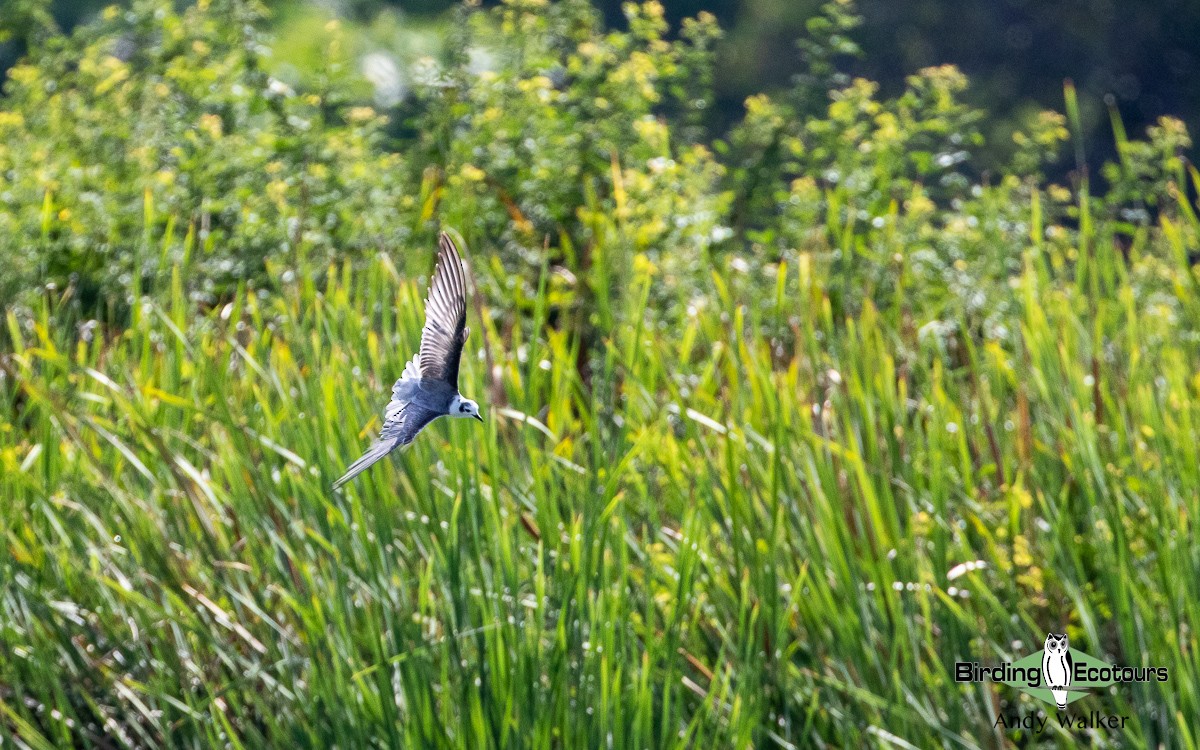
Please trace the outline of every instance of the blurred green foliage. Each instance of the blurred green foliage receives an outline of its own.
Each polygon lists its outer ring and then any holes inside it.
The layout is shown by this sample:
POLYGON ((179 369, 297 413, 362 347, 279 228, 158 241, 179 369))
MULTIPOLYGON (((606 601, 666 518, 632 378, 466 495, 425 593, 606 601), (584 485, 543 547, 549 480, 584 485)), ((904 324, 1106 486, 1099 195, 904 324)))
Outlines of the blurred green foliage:
MULTIPOLYGON (((714 96, 707 111, 709 125, 723 128, 739 117, 745 97, 762 92, 777 94, 812 74, 824 58, 838 70, 879 82, 889 96, 901 90, 908 73, 930 66, 954 64, 970 76, 974 84, 965 94, 968 104, 986 109, 986 167, 993 168, 1010 154, 1008 135, 1039 108, 1058 107, 1064 80, 1073 79, 1081 91, 1082 131, 1092 168, 1116 156, 1106 108, 1117 108, 1126 122, 1139 132, 1167 113, 1194 125, 1200 114, 1200 56, 1192 42, 1200 33, 1200 6, 1183 0, 1082 0, 1072 3, 1019 0, 913 0, 902 4, 884 0, 857 0, 863 18, 851 28, 837 30, 842 43, 824 50, 795 42, 813 32, 812 23, 822 23, 821 0, 673 0, 665 4, 667 20, 678 29, 683 19, 710 11, 728 31, 716 50, 720 65, 713 83, 714 96)), ((287 0, 270 4, 283 37, 297 31, 280 52, 288 57, 320 38, 302 20, 333 12, 367 33, 372 42, 402 54, 414 43, 427 48, 444 29, 446 12, 456 0, 340 0, 336 3, 287 0)), ((29 11, 33 8, 65 30, 87 20, 104 6, 103 0, 8 0, 0 17, 0 67, 7 68, 23 48, 23 33, 41 26, 29 11), (17 29, 16 38, 3 42, 4 26, 17 29)), ((623 0, 598 0, 597 6, 610 26, 623 25, 623 0)), ((1071 162, 1058 162, 1054 172, 1065 173, 1071 162)))
POLYGON ((347 107, 356 84, 334 44, 328 51, 325 87, 320 94, 299 94, 269 76, 261 58, 266 51, 254 26, 261 18, 251 5, 219 2, 190 8, 180 14, 153 3, 128 11, 108 10, 100 22, 46 43, 33 58, 12 68, 0 116, 0 167, 9 177, 0 196, 0 230, 5 236, 0 254, 11 271, 1 283, 8 298, 45 283, 73 290, 88 314, 125 307, 179 261, 189 266, 189 291, 211 301, 238 281, 261 274, 265 258, 310 255, 330 259, 403 240, 389 216, 407 185, 400 181, 399 157, 379 150, 379 117, 372 110, 347 107))
MULTIPOLYGON (((709 14, 686 22, 673 39, 659 4, 629 5, 626 30, 606 30, 599 12, 586 0, 510 2, 487 12, 461 11, 442 54, 379 62, 384 74, 364 63, 362 47, 331 20, 316 34, 323 50, 301 74, 276 58, 262 30, 266 18, 255 4, 217 0, 177 11, 153 2, 107 10, 97 23, 49 40, 11 72, 0 112, 0 169, 9 177, 0 198, 0 256, 11 270, 0 283, 7 297, 20 300, 48 285, 65 293, 82 317, 119 315, 181 262, 189 295, 215 305, 242 282, 261 279, 267 258, 299 268, 426 242, 440 223, 458 227, 471 244, 497 252, 487 288, 496 291, 518 284, 531 297, 545 247, 570 278, 586 278, 595 245, 618 247, 624 258, 640 252, 667 270, 662 282, 700 291, 724 254, 752 243, 751 263, 768 263, 805 251, 834 265, 844 283, 833 299, 838 310, 854 310, 863 299, 894 293, 898 260, 877 253, 881 238, 899 236, 914 262, 903 276, 923 298, 944 300, 946 316, 1000 309, 1030 226, 1020 218, 1067 134, 1063 118, 1043 112, 1015 135, 1012 163, 980 183, 973 162, 983 142, 979 111, 962 103, 968 81, 952 66, 913 73, 900 95, 885 98, 870 80, 845 80, 828 60, 844 52, 856 20, 847 0, 827 3, 802 43, 814 65, 785 96, 754 95, 727 139, 711 139, 702 123, 712 99, 714 48, 722 33, 709 14), (400 80, 400 99, 378 104, 381 87, 391 97, 387 74, 400 80), (617 219, 618 238, 603 238, 605 216, 617 219), (831 218, 843 229, 832 235, 821 228, 831 218)), ((1181 122, 1166 119, 1144 143, 1119 136, 1121 159, 1103 170, 1113 187, 1093 210, 1123 217, 1120 231, 1131 238, 1151 226, 1158 212, 1177 212, 1170 185, 1185 186, 1181 155, 1191 142, 1181 122)), ((1067 217, 1078 209, 1055 200, 1044 202, 1045 222, 1067 217)))
MULTIPOLYGON (((483 292, 531 314, 543 267, 552 266, 550 297, 578 290, 570 309, 555 308, 581 335, 583 361, 600 353, 598 333, 618 322, 623 268, 637 255, 663 270, 650 294, 660 303, 680 293, 711 300, 710 273, 723 271, 732 258, 752 272, 804 255, 828 268, 836 317, 907 295, 921 300, 922 324, 961 325, 994 337, 1015 303, 1011 280, 1034 226, 1029 205, 1065 246, 1101 216, 1115 240, 1157 252, 1155 220, 1188 211, 1184 152, 1192 145, 1183 123, 1165 118, 1144 141, 1128 140, 1114 114, 1120 158, 1102 169, 1111 189, 1097 197, 1085 181, 1069 188, 1043 182, 1068 135, 1067 119, 1043 111, 1013 136, 1013 158, 1000 174, 976 178, 982 113, 962 102, 969 83, 953 66, 918 70, 896 97, 882 96, 875 82, 845 78, 830 61, 851 50, 846 34, 858 23, 848 0, 827 2, 800 43, 813 65, 783 96, 754 95, 726 139, 712 139, 704 126, 721 32, 710 14, 687 21, 673 38, 659 3, 630 4, 625 30, 609 30, 588 0, 514 0, 489 11, 461 10, 440 53, 368 63, 367 47, 337 21, 321 21, 306 46, 320 49, 299 72, 271 49, 263 8, 236 0, 212 0, 178 11, 151 0, 129 9, 109 8, 96 23, 47 40, 32 57, 11 69, 0 115, 0 169, 9 178, 0 197, 0 255, 9 271, 0 282, 5 297, 30 308, 45 293, 78 320, 96 317, 118 325, 142 296, 156 294, 172 268, 183 268, 184 291, 201 305, 220 305, 242 284, 264 287, 268 260, 297 273, 429 243, 440 225, 452 226, 493 259, 479 279, 483 292)), ((661 303, 660 324, 678 322, 681 309, 661 303)), ((1071 91, 1067 109, 1080 133, 1079 108, 1071 91)), ((396 259, 401 272, 423 271, 402 255, 396 259)))

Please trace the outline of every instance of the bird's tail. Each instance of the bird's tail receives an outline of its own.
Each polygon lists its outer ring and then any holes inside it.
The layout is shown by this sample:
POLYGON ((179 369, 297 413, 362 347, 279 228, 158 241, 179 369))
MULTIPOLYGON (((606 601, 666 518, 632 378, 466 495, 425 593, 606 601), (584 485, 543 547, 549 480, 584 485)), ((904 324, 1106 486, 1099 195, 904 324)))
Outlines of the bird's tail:
POLYGON ((1067 705, 1067 692, 1069 691, 1056 689, 1051 691, 1056 703, 1057 709, 1065 709, 1067 705))
POLYGON ((396 441, 377 441, 366 452, 347 469, 343 476, 333 483, 332 488, 336 490, 357 476, 391 452, 396 446, 396 441))

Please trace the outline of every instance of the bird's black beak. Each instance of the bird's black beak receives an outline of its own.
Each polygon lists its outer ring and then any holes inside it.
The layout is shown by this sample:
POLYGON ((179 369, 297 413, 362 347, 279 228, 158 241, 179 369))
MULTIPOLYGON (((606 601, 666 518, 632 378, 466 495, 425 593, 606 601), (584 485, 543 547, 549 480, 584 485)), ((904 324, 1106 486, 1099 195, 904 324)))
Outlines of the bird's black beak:
POLYGON ((483 417, 479 414, 474 414, 473 417, 482 422, 484 422, 485 421, 483 417))

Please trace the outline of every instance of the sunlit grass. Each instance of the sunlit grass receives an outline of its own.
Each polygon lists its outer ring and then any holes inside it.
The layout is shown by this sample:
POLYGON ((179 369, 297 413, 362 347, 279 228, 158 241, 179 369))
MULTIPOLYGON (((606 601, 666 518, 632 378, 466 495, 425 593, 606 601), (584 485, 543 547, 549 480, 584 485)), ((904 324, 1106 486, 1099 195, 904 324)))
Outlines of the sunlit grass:
MULTIPOLYGON (((1200 569, 1191 521, 1200 509, 1199 346, 1166 311, 1133 298, 1129 265, 1106 238, 1089 236, 1089 264, 1070 265, 1035 230, 1014 285, 1019 306, 1005 321, 1015 347, 954 330, 925 336, 907 321, 923 300, 904 298, 836 320, 824 290, 841 283, 808 255, 764 280, 714 272, 715 303, 681 315, 678 330, 662 330, 646 306, 659 269, 608 248, 589 297, 599 340, 592 364, 582 370, 577 332, 547 322, 575 301, 543 280, 527 326, 505 326, 508 309, 475 311, 461 389, 486 404, 487 425, 440 420, 400 457, 377 466, 339 495, 328 486, 373 437, 388 388, 418 344, 423 294, 384 254, 360 267, 321 268, 322 283, 271 269, 271 291, 246 290, 211 310, 186 301, 178 267, 172 292, 134 306, 128 329, 80 332, 46 306, 31 326, 8 313, 13 351, 0 384, 4 550, 0 563, 0 737, 28 747, 101 746, 507 747, 996 746, 1012 738, 994 727, 997 711, 1042 709, 1014 691, 953 683, 955 660, 994 662, 1034 651, 1047 630, 1068 631, 1073 646, 1119 664, 1169 666, 1170 683, 1120 687, 1089 699, 1096 710, 1130 715, 1126 734, 1095 734, 1095 746, 1196 746, 1190 727, 1199 712, 1195 581, 1200 569)), ((1172 304, 1193 315, 1200 299, 1182 244, 1160 271, 1177 277, 1172 304)), ((1042 741, 1074 742, 1052 728, 1042 741)), ((1164 218, 1166 244, 1179 232, 1164 218)))

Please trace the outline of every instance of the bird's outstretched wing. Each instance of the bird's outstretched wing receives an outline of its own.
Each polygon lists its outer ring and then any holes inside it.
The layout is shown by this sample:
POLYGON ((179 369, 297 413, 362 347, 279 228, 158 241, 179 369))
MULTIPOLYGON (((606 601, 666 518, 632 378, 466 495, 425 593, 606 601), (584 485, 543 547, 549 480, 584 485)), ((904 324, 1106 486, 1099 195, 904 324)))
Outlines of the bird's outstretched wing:
POLYGON ((469 334, 466 324, 466 283, 461 259, 453 242, 446 233, 439 236, 439 254, 426 304, 426 320, 423 330, 419 354, 411 360, 394 386, 392 398, 385 411, 385 420, 380 436, 372 445, 332 486, 336 490, 397 448, 408 445, 427 424, 445 413, 421 404, 421 393, 439 393, 449 398, 457 389, 457 380, 462 348, 469 334))
POLYGON ((420 377, 447 382, 456 389, 462 348, 469 334, 466 324, 466 285, 462 262, 454 243, 444 231, 439 238, 439 255, 425 307, 426 319, 422 334, 419 357, 420 377))
MULTIPOLYGON (((364 454, 349 467, 341 478, 334 482, 332 489, 336 490, 377 462, 392 451, 411 443, 422 429, 441 414, 408 401, 401 401, 394 398, 389 403, 385 412, 385 420, 380 436, 364 454)), ((399 389, 403 378, 396 385, 394 393, 399 389)))

